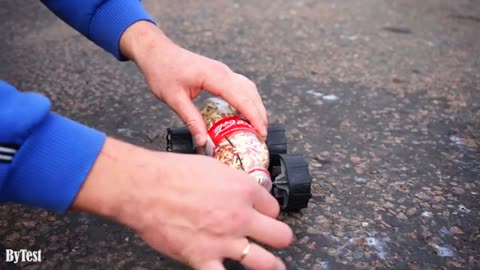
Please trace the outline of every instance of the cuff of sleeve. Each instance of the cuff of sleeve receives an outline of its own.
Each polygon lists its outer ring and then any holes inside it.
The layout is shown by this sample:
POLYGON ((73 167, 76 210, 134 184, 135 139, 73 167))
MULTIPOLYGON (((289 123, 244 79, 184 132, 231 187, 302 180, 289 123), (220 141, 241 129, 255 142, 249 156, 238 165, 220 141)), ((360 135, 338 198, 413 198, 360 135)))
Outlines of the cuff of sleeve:
POLYGON ((98 156, 106 138, 105 134, 53 113, 50 113, 43 122, 29 137, 21 147, 14 160, 6 191, 10 201, 27 205, 49 209, 58 212, 65 212, 70 206, 80 189, 98 156))
POLYGON ((118 59, 123 61, 127 59, 122 56, 119 47, 120 38, 126 29, 131 25, 138 21, 144 20, 149 21, 155 24, 154 20, 147 13, 140 1, 113 0, 109 0, 99 7, 91 21, 89 32, 89 38, 98 45, 115 56, 118 59))

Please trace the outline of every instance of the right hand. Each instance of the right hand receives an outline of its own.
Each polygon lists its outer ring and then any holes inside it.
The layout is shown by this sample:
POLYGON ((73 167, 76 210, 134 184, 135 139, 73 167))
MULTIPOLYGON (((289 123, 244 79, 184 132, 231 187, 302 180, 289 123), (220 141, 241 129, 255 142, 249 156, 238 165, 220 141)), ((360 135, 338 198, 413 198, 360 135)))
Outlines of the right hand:
POLYGON ((249 120, 261 137, 266 138, 268 121, 265 107, 255 84, 245 76, 232 71, 229 67, 222 63, 194 53, 175 44, 154 24, 144 21, 139 21, 128 28, 122 36, 120 43, 120 48, 124 56, 134 61, 142 72, 150 88, 154 95, 168 104, 171 109, 177 113, 189 129, 198 146, 204 146, 207 141, 207 127, 199 111, 192 101, 204 90, 212 94, 223 98, 249 120))
MULTIPOLYGON (((275 248, 283 248, 289 245, 292 239, 292 230, 285 224, 275 219, 279 213, 279 206, 276 200, 247 174, 242 171, 233 169, 210 157, 195 155, 183 155, 150 151, 110 139, 108 139, 96 163, 75 201, 73 208, 91 212, 109 217, 136 230, 151 247, 168 256, 199 270, 223 270, 222 261, 226 258, 239 260, 248 238, 275 248)), ((250 269, 268 270, 285 269, 284 263, 258 244, 252 243, 248 255, 240 262, 250 269)))

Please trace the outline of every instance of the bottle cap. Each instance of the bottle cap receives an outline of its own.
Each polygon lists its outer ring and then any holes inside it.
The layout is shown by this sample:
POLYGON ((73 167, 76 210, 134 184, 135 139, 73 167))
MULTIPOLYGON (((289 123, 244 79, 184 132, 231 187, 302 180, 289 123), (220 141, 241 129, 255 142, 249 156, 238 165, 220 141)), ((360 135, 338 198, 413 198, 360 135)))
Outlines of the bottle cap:
POLYGON ((254 169, 249 171, 249 175, 250 175, 256 179, 257 183, 258 183, 262 186, 268 191, 270 192, 272 187, 272 183, 270 173, 266 170, 262 168, 256 168, 254 169))

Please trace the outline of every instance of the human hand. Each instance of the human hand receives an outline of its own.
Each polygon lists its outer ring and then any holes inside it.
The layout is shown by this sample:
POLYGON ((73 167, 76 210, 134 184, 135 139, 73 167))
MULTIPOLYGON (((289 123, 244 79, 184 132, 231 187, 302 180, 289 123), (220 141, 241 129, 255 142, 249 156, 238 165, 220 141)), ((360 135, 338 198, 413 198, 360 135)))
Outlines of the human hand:
POLYGON ((154 25, 148 22, 140 21, 129 27, 122 36, 120 43, 120 48, 123 54, 135 62, 144 75, 150 88, 155 95, 169 105, 180 117, 187 126, 195 139, 197 145, 201 146, 205 145, 207 137, 206 125, 200 113, 192 101, 199 94, 201 90, 205 90, 216 96, 220 96, 237 109, 250 121, 260 135, 265 138, 267 134, 267 114, 261 98, 254 83, 243 75, 234 72, 224 64, 191 52, 176 45, 171 41, 154 25))
MULTIPOLYGON (((212 158, 198 155, 183 155, 150 151, 108 138, 95 164, 75 200, 72 208, 111 218, 136 230, 151 247, 172 258, 189 265, 198 270, 223 270, 222 261, 226 258, 240 260, 248 238, 275 248, 282 248, 288 246, 292 239, 292 232, 289 226, 275 219, 279 213, 279 204, 270 194, 243 171, 233 169, 212 158)), ((250 269, 267 270, 285 269, 284 263, 258 244, 251 243, 250 251, 241 262, 250 269)))

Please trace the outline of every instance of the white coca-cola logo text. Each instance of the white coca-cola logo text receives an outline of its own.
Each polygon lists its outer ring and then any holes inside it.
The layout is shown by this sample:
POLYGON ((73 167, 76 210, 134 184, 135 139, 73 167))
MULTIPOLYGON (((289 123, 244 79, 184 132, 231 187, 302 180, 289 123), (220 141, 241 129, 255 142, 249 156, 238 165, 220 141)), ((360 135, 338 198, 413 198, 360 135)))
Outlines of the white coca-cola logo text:
POLYGON ((231 128, 232 126, 237 125, 247 125, 249 124, 245 121, 241 119, 233 119, 224 122, 217 126, 214 130, 215 137, 227 130, 231 128))

